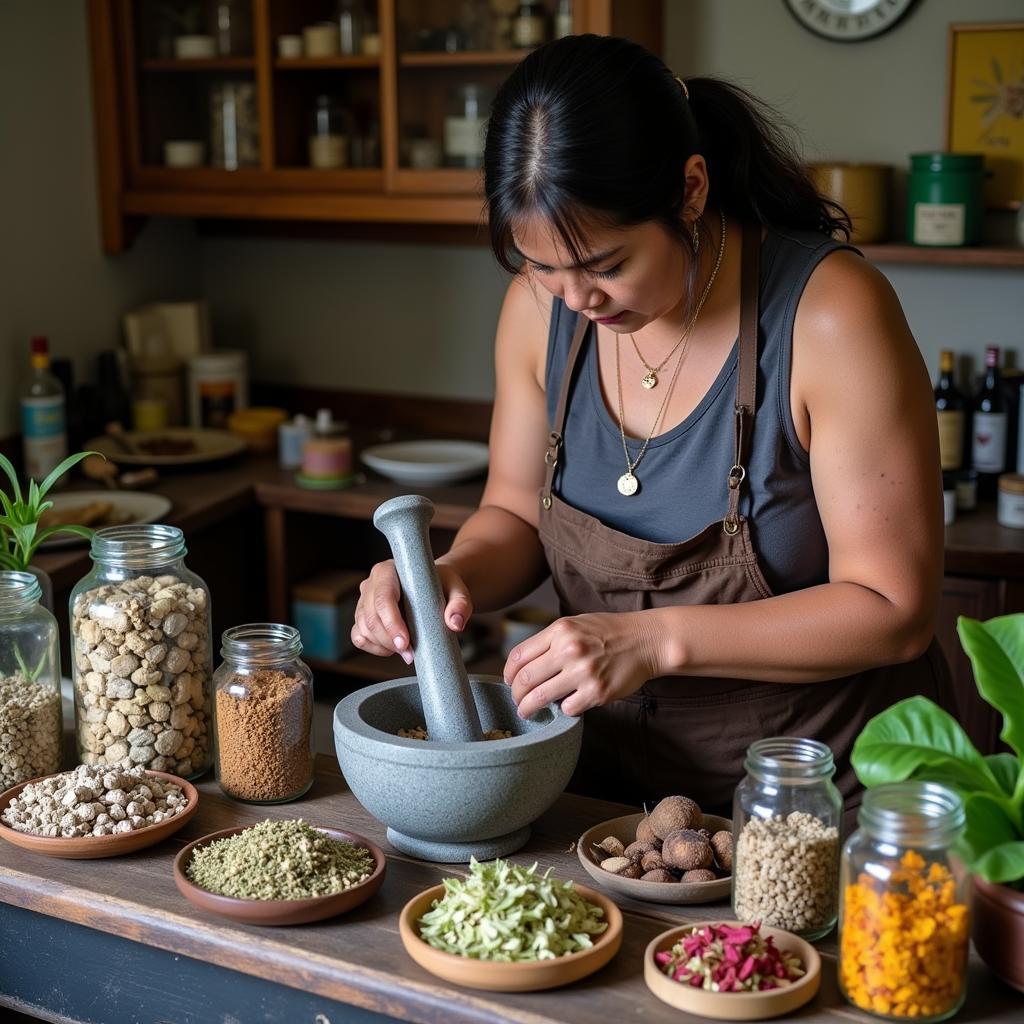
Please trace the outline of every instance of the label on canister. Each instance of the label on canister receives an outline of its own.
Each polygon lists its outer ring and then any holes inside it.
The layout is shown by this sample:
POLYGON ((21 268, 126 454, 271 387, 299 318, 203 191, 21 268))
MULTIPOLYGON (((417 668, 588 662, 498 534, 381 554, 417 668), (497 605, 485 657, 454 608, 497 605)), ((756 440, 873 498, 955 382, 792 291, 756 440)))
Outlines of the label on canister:
POLYGON ((962 204, 940 204, 916 203, 914 209, 914 236, 912 240, 915 244, 924 245, 955 246, 964 245, 966 237, 966 207, 962 204))
POLYGON ((444 119, 444 152, 448 157, 477 158, 482 156, 484 149, 484 135, 486 124, 486 118, 476 118, 449 116, 444 119))
POLYGON ((237 402, 237 389, 235 380, 201 381, 197 386, 201 427, 227 430, 229 416, 235 411, 237 402))

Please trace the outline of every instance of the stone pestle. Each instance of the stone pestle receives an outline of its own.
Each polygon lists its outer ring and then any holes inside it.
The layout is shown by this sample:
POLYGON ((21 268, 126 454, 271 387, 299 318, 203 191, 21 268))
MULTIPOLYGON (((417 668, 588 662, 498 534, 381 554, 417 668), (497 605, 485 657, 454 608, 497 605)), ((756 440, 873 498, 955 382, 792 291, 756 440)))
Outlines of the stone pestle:
POLYGON ((431 500, 419 495, 403 495, 384 502, 374 512, 373 523, 389 540, 403 594, 417 679, 426 726, 431 742, 469 742, 483 740, 482 727, 457 639, 444 622, 444 596, 429 544, 428 527, 435 509, 431 500))

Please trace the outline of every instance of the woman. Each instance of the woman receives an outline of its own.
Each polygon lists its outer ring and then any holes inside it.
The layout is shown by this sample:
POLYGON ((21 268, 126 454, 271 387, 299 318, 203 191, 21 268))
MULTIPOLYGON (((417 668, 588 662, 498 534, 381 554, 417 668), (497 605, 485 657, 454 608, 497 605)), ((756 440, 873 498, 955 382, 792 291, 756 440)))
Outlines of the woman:
MULTIPOLYGON (((513 273, 498 325, 490 471, 482 502, 439 562, 449 627, 461 631, 474 610, 498 609, 520 599, 551 572, 564 617, 512 650, 503 672, 523 718, 556 700, 567 715, 585 715, 584 748, 571 789, 636 804, 681 791, 726 814, 750 741, 775 734, 814 737, 831 745, 848 810, 857 800, 849 748, 864 722, 891 702, 921 692, 950 707, 947 672, 933 636, 943 553, 941 484, 930 382, 896 297, 884 276, 832 235, 849 232, 845 213, 816 192, 776 125, 749 94, 715 79, 680 81, 653 54, 623 39, 579 35, 548 44, 522 61, 495 98, 486 144, 485 185, 493 247, 498 260, 513 273)), ((351 637, 363 651, 412 659, 393 564, 375 565, 363 588, 351 637)))

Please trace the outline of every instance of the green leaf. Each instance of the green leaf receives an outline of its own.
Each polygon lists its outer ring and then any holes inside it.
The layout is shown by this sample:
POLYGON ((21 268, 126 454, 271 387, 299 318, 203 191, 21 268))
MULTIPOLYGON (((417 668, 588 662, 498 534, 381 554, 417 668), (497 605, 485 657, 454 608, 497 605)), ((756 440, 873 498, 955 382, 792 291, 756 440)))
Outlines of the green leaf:
POLYGON ((1024 841, 1015 841, 1002 844, 991 849, 975 862, 973 870, 988 882, 996 883, 1011 882, 1024 878, 1024 841))
POLYGON ((970 868, 974 871, 974 865, 990 850, 1000 845, 1017 841, 1022 837, 1016 824, 1008 814, 1005 804, 983 793, 974 793, 964 799, 966 823, 961 846, 967 851, 970 868))
POLYGON ((39 498, 44 497, 52 486, 61 476, 80 462, 91 455, 100 455, 103 459, 107 458, 100 453, 92 451, 83 451, 67 457, 50 472, 39 487, 39 498))
POLYGON ((27 549, 29 562, 41 544, 56 534, 65 533, 79 536, 87 540, 91 540, 94 534, 94 530, 84 526, 69 524, 61 524, 45 528, 38 533, 27 549))
POLYGON ((0 453, 0 467, 10 480, 15 501, 20 503, 22 498, 19 481, 12 463, 4 456, 0 453))
POLYGON ((965 795, 979 790, 1003 797, 1002 789, 988 765, 957 722, 946 712, 925 697, 915 696, 904 700, 883 711, 868 722, 855 742, 851 760, 860 781, 867 787, 917 777, 945 783, 965 795))
POLYGON ((20 561, 14 556, 4 551, 0 551, 0 568, 12 571, 22 571, 24 567, 20 561))
POLYGON ((957 627, 963 648, 971 660, 978 691, 987 702, 1003 715, 1004 723, 1000 736, 1019 756, 1024 759, 1024 612, 991 619, 984 623, 963 616, 959 617, 957 627))
POLYGON ((1008 796, 1014 796, 1021 777, 1021 764, 1019 759, 1010 753, 1000 753, 984 757, 986 763, 1003 790, 1008 796))
POLYGON ((38 483, 33 479, 29 479, 28 498, 26 504, 27 509, 34 518, 38 515, 38 507, 40 500, 38 483))

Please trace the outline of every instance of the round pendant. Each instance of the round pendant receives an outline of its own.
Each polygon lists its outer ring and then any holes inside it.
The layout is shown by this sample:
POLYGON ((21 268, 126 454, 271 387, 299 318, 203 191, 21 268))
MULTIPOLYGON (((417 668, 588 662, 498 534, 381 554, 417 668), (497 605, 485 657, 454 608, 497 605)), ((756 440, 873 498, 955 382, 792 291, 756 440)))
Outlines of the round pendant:
POLYGON ((617 485, 618 491, 625 496, 632 496, 639 490, 639 482, 632 472, 627 472, 618 478, 617 485))
POLYGON ((649 390, 657 386, 658 380, 655 371, 650 371, 643 377, 641 382, 643 387, 649 390))

